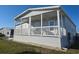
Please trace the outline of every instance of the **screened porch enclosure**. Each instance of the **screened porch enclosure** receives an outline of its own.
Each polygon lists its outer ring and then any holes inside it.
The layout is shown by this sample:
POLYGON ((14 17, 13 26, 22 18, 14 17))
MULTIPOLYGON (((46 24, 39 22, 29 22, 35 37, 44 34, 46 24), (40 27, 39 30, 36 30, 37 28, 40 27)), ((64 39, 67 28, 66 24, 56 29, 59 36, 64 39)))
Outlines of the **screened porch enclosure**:
POLYGON ((32 35, 37 36, 58 36, 59 34, 58 20, 57 13, 58 15, 57 11, 51 11, 53 12, 48 12, 35 15, 24 18, 23 18, 18 21, 16 21, 16 27, 15 32, 18 36, 19 34, 22 35, 27 35, 34 36, 32 35))

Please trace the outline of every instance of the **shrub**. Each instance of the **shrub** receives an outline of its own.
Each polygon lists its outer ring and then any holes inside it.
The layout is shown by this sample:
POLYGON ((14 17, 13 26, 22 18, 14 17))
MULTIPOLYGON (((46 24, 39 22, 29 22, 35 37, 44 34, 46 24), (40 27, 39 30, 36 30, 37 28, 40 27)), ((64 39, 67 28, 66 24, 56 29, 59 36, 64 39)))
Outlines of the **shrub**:
POLYGON ((0 37, 5 37, 5 35, 1 33, 0 32, 0 37))
POLYGON ((0 33, 0 40, 4 40, 6 37, 4 34, 0 33))

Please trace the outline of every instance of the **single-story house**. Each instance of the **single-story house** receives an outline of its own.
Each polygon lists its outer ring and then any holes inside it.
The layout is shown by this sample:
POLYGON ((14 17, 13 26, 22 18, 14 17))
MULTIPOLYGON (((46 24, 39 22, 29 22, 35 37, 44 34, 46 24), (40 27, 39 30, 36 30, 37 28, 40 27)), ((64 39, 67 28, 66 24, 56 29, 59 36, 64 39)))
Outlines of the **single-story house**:
POLYGON ((43 47, 47 47, 54 48, 52 47, 61 48, 68 48, 74 41, 73 37, 76 35, 76 26, 72 21, 70 18, 65 12, 62 8, 62 6, 50 6, 46 7, 32 8, 30 8, 26 10, 22 13, 18 15, 15 17, 14 16, 15 23, 14 38, 13 40, 19 42, 21 42, 27 44, 31 44, 43 47))
POLYGON ((0 33, 4 34, 7 38, 13 38, 14 33, 14 29, 12 29, 4 27, 5 28, 1 28, 0 31, 0 33))

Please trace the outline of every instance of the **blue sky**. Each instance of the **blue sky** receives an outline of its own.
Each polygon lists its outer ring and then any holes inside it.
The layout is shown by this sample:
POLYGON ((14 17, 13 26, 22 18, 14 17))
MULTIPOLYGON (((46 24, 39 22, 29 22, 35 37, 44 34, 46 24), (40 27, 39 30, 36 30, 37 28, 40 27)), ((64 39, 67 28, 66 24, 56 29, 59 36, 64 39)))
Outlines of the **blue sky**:
MULTIPOLYGON (((13 18, 20 13, 29 8, 36 7, 42 7, 47 5, 0 5, 0 28, 4 27, 8 27, 13 28, 14 26, 14 19, 13 18)), ((65 10, 65 11, 70 17, 75 24, 76 24, 78 32, 79 30, 79 5, 65 5, 61 7, 65 10)))

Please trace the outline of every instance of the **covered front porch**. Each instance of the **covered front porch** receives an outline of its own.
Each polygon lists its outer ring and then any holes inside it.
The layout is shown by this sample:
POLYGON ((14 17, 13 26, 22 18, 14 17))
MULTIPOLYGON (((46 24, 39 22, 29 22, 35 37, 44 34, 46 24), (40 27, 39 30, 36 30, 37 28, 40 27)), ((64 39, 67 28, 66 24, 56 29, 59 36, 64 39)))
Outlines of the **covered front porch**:
POLYGON ((48 11, 34 11, 19 19, 17 19, 15 25, 16 25, 15 34, 19 35, 23 35, 36 36, 60 36, 60 11, 58 10, 50 10, 48 11))

